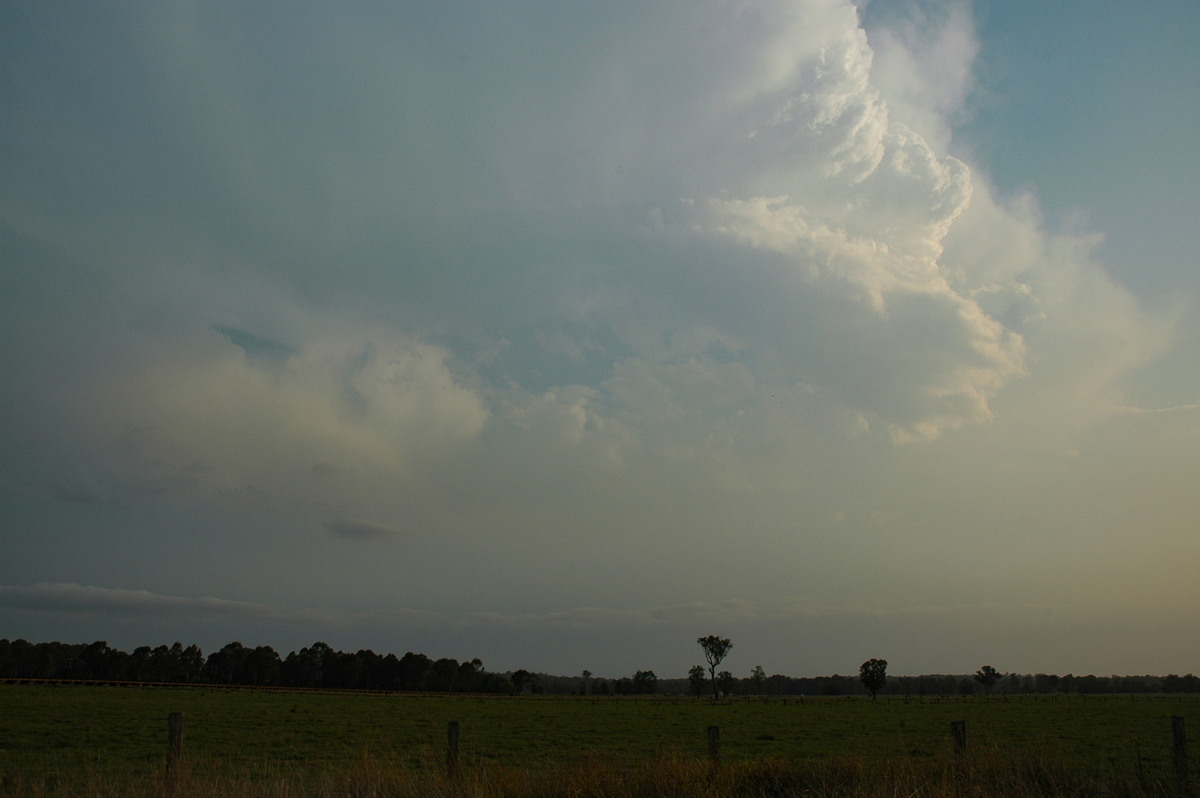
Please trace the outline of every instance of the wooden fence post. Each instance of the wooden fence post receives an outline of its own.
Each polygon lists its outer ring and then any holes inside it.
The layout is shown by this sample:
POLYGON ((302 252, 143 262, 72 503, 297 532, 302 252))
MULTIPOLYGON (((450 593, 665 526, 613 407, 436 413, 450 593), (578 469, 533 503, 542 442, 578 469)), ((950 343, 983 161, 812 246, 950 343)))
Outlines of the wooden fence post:
POLYGON ((453 777, 458 775, 460 766, 459 753, 459 722, 455 721, 448 722, 447 733, 447 771, 449 776, 453 777))
POLYGON ((167 786, 169 792, 173 793, 177 785, 183 749, 184 714, 179 712, 171 712, 168 717, 168 747, 166 767, 167 786))
POLYGON ((1186 749, 1186 738, 1184 718, 1180 716, 1172 716, 1173 759, 1180 795, 1186 797, 1192 795, 1191 784, 1186 749))
POLYGON ((955 754, 959 756, 965 754, 966 748, 966 720, 958 720, 950 723, 954 749, 955 754))
POLYGON ((711 762, 715 764, 719 762, 720 756, 720 730, 718 726, 714 725, 707 726, 707 736, 708 756, 711 762))

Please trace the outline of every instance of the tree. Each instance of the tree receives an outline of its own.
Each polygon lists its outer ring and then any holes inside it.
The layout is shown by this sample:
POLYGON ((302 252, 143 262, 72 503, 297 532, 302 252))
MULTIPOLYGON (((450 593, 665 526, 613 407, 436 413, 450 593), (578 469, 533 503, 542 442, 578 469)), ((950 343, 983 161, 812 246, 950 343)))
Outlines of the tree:
POLYGON ((484 677, 480 690, 485 693, 498 694, 507 694, 513 692, 512 684, 509 678, 503 674, 491 673, 487 673, 484 677))
POLYGON ((398 681, 401 690, 410 691, 416 691, 421 689, 427 672, 432 671, 433 661, 423 654, 408 652, 398 661, 398 681))
POLYGON ((876 697, 878 691, 882 688, 886 681, 886 673, 887 663, 884 659, 872 658, 863 663, 860 667, 860 679, 865 688, 870 692, 872 699, 876 697))
POLYGON ((281 661, 279 655, 272 647, 264 645, 248 651, 242 662, 238 675, 239 683, 258 686, 265 685, 278 685, 281 677, 281 661))
POLYGON ((689 671, 688 677, 690 690, 694 697, 698 698, 704 693, 706 678, 704 668, 700 665, 695 665, 689 671))
POLYGON ((714 695, 714 699, 719 698, 716 669, 732 647, 731 640, 713 635, 698 638, 698 642, 701 646, 709 666, 709 671, 714 695))
POLYGON ((484 670, 482 659, 475 658, 470 661, 464 661, 459 664, 456 680, 457 689, 466 692, 478 692, 483 680, 484 670))
POLYGON ((195 682, 201 680, 203 667, 205 660, 200 648, 193 643, 183 650, 180 656, 180 660, 183 676, 183 681, 188 682, 195 682))
POLYGON ((727 670, 723 670, 717 676, 717 684, 722 694, 726 697, 731 695, 736 685, 736 680, 732 673, 727 670))
POLYGON ((459 670, 459 664, 456 659, 443 657, 433 662, 430 670, 426 675, 425 689, 440 692, 454 692, 457 686, 456 680, 459 670))
POLYGON ((634 692, 638 694, 652 694, 656 692, 657 686, 657 675, 652 671, 639 671, 635 673, 632 680, 634 688, 634 692))
POLYGON ((756 665, 752 671, 750 681, 755 695, 762 695, 766 681, 766 675, 764 670, 761 665, 756 665))
POLYGON ((991 686, 992 688, 1000 678, 1000 674, 996 669, 989 665, 985 665, 980 670, 975 673, 974 677, 984 688, 986 693, 990 693, 991 686))
POLYGON ((593 674, 590 670, 584 669, 581 675, 583 682, 582 694, 587 695, 590 693, 589 688, 589 681, 593 674))
POLYGON ((235 641, 226 645, 220 650, 209 655, 204 667, 204 675, 208 680, 216 683, 237 684, 245 662, 252 651, 239 642, 235 641))
POLYGON ((527 686, 531 688, 537 679, 536 675, 524 669, 519 669, 511 674, 510 679, 512 683, 514 692, 518 695, 524 693, 527 686))

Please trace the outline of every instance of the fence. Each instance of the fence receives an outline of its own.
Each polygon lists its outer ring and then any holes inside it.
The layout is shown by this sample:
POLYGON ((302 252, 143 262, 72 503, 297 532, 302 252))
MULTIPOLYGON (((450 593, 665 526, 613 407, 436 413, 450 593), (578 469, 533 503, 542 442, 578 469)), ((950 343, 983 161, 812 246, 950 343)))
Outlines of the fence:
MULTIPOLYGON (((1184 717, 1171 716, 1172 742, 1172 758, 1179 795, 1189 798, 1194 795, 1193 786, 1187 755, 1187 743, 1184 717)), ((168 740, 166 764, 166 781, 169 792, 174 790, 183 756, 184 713, 173 712, 168 715, 168 740)), ((461 775, 460 746, 460 725, 458 721, 451 721, 447 724, 446 745, 446 774, 452 778, 461 775)), ((958 720, 950 722, 950 740, 955 757, 961 761, 967 754, 967 720, 958 720)), ((708 761, 714 766, 720 765, 721 736, 720 726, 710 724, 706 729, 708 761)))

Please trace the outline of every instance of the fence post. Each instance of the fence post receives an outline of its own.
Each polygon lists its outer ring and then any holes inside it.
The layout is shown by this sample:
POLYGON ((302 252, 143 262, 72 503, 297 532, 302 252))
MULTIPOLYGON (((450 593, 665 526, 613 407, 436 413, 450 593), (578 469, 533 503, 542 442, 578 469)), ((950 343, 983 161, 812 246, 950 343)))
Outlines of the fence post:
POLYGON ((954 750, 955 754, 959 756, 965 754, 966 746, 966 720, 959 720, 950 722, 954 750))
POLYGON ((720 754, 720 730, 718 726, 714 725, 707 726, 707 736, 708 756, 711 762, 715 764, 719 762, 720 754))
POLYGON ((459 753, 459 722, 455 721, 448 722, 447 733, 447 772, 452 777, 458 775, 460 766, 459 753))
POLYGON ((1184 718, 1180 716, 1172 716, 1173 758, 1179 789, 1179 794, 1186 797, 1192 795, 1186 748, 1186 738, 1184 718))
POLYGON ((179 712, 171 712, 168 717, 168 747, 166 767, 167 787, 169 792, 173 793, 177 785, 183 749, 184 714, 179 712))

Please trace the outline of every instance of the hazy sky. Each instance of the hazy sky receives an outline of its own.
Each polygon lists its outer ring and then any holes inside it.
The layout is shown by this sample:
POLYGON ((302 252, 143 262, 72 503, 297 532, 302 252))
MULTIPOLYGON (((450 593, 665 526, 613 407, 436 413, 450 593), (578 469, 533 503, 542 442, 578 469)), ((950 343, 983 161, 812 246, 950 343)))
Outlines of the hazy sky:
POLYGON ((154 3, 4 3, 0 21, 0 637, 136 645, 195 641, 207 652, 233 640, 288 651, 321 639, 336 648, 483 659, 486 668, 681 676, 701 659, 698 635, 731 637, 730 670, 807 675, 854 672, 867 657, 887 658, 892 673, 969 672, 988 662, 1004 672, 1179 673, 1200 671, 1200 276, 1196 211, 1200 5, 1190 0, 1088 3, 790 0, 608 2, 154 3))

